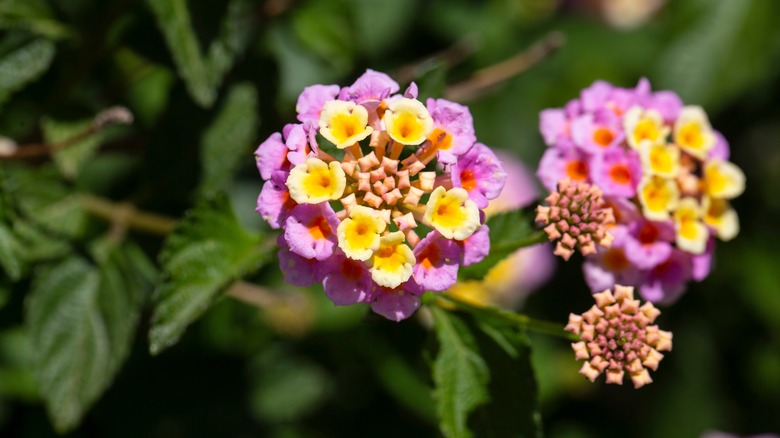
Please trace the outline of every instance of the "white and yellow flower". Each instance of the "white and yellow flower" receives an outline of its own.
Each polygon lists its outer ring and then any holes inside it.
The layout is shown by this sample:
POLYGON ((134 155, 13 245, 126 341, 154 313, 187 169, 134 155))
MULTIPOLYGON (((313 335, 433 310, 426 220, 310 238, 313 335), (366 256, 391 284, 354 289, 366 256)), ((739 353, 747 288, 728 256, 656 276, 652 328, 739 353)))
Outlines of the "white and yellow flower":
POLYGON ((330 141, 339 149, 344 149, 366 138, 373 132, 373 128, 368 126, 368 113, 365 107, 350 101, 331 100, 325 103, 321 112, 319 122, 320 133, 325 138, 330 141))
POLYGON ((480 225, 479 210, 476 204, 468 196, 468 192, 461 188, 454 188, 447 190, 440 186, 432 192, 426 207, 423 219, 424 223, 434 228, 445 237, 449 239, 464 240, 473 234, 480 225))
POLYGON ((386 224, 380 213, 376 210, 363 206, 354 206, 350 211, 349 217, 345 218, 339 225, 337 231, 339 246, 348 257, 355 260, 367 261, 380 246, 380 235, 386 229, 386 224))
POLYGON ((647 142, 642 145, 640 151, 640 155, 644 174, 652 174, 667 178, 674 178, 678 175, 680 168, 680 151, 678 147, 674 145, 667 145, 660 143, 651 144, 647 142))
POLYGON ((638 187, 637 194, 645 217, 651 220, 662 221, 670 218, 670 211, 674 210, 677 206, 680 196, 679 190, 674 180, 668 179, 652 175, 643 178, 638 187))
POLYGON ((674 220, 676 235, 676 243, 679 248, 693 254, 702 254, 706 249, 707 243, 709 236, 709 232, 706 226, 702 221, 703 211, 698 201, 695 198, 687 197, 681 199, 674 214, 674 220))
POLYGON ((310 157, 303 163, 299 164, 292 169, 286 181, 291 196, 298 204, 315 204, 326 201, 339 199, 343 194, 346 184, 345 174, 339 162, 334 161, 329 164, 317 158, 310 157))
POLYGON ((704 212, 704 222, 714 230, 717 237, 724 241, 728 241, 737 236, 740 230, 739 219, 737 213, 731 206, 729 202, 723 199, 712 198, 705 196, 702 203, 704 212))
POLYGON ((658 111, 651 109, 644 109, 638 106, 634 106, 626 112, 623 122, 626 138, 629 145, 636 150, 640 150, 642 145, 647 143, 652 144, 664 142, 669 133, 669 129, 665 124, 662 116, 658 111))
POLYGON ((374 252, 370 260, 370 266, 369 270, 375 283, 388 288, 395 288, 408 280, 412 275, 413 271, 413 267, 416 261, 414 254, 410 247, 404 243, 405 239, 403 232, 397 231, 381 236, 379 249, 374 252))
POLYGON ((714 146, 716 142, 716 137, 706 114, 702 108, 698 106, 686 106, 681 111, 678 118, 675 123, 674 128, 673 140, 681 149, 695 157, 702 160, 706 159, 708 153, 714 146))
POLYGON ((714 159, 706 162, 704 166, 704 189, 708 196, 715 198, 732 199, 742 194, 745 188, 745 176, 741 169, 731 162, 718 159, 714 159))
POLYGON ((388 135, 397 142, 406 145, 418 145, 427 139, 433 130, 434 122, 427 108, 419 101, 415 99, 403 98, 399 98, 389 103, 387 109, 384 114, 383 119, 388 135))

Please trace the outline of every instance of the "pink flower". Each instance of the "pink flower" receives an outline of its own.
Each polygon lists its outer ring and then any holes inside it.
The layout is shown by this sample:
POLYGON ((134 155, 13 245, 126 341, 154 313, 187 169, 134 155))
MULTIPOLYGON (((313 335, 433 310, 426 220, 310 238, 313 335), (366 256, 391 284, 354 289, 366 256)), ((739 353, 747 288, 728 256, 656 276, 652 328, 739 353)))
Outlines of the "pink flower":
POLYGON ((572 137, 576 145, 580 147, 584 152, 591 154, 599 154, 605 151, 619 146, 624 140, 624 136, 621 119, 612 112, 608 110, 602 110, 594 113, 587 113, 574 120, 572 124, 572 137))
POLYGON ((607 151, 603 154, 594 156, 591 162, 591 178, 594 184, 598 186, 606 196, 632 197, 635 196, 637 187, 642 177, 642 169, 639 157, 636 151, 616 148, 607 151))
POLYGON ((414 280, 424 289, 432 291, 442 291, 447 289, 457 281, 458 270, 461 257, 461 248, 455 241, 445 238, 434 230, 418 243, 413 252, 417 261, 413 269, 414 280))
POLYGON ((410 280, 393 289, 377 285, 375 285, 371 295, 368 300, 371 304, 372 310, 390 320, 398 322, 409 317, 419 308, 420 304, 419 296, 424 293, 424 289, 413 280, 415 279, 410 280))
POLYGON ((265 182, 261 191, 258 197, 256 211, 274 229, 279 229, 289 216, 292 210, 297 204, 290 196, 287 186, 285 184, 287 177, 287 172, 275 171, 269 180, 265 182))
POLYGON ((640 269, 650 269, 667 260, 672 250, 672 244, 675 239, 674 225, 668 221, 663 222, 649 221, 644 219, 640 219, 629 224, 624 246, 628 260, 640 269))
POLYGON ((373 284, 370 274, 364 263, 346 257, 341 250, 337 250, 327 262, 327 269, 323 281, 323 285, 325 293, 332 302, 338 306, 343 306, 350 305, 365 301, 371 291, 373 284))
POLYGON ((280 268, 285 282, 295 286, 306 287, 321 281, 324 264, 316 259, 309 259, 292 252, 282 234, 277 239, 279 250, 277 254, 280 268))
POLYGON ((339 94, 340 88, 338 85, 321 85, 317 84, 305 88, 298 98, 296 106, 297 117, 300 122, 312 121, 316 123, 320 117, 320 113, 326 101, 333 100, 339 94))
POLYGON ((537 176, 548 191, 554 191, 559 181, 567 179, 577 183, 589 182, 590 169, 588 156, 580 150, 576 148, 570 142, 568 144, 553 148, 548 148, 542 157, 537 172, 537 176))
POLYGON ((279 170, 289 170, 289 163, 287 159, 288 148, 282 140, 282 135, 277 132, 272 134, 262 143, 258 147, 255 152, 256 164, 262 178, 266 180, 270 179, 273 172, 279 170))
POLYGON ((365 73, 358 78, 351 86, 342 88, 337 99, 352 101, 359 103, 367 101, 380 101, 385 99, 391 94, 398 92, 400 88, 397 82, 396 82, 386 74, 369 69, 365 73))
POLYGON ((428 99, 426 105, 434 121, 434 130, 428 137, 433 146, 437 147, 437 157, 440 162, 448 164, 454 163, 457 157, 465 153, 474 145, 476 138, 474 134, 473 120, 468 108, 462 105, 442 99, 428 99))
POLYGON ((596 245, 606 248, 610 248, 613 238, 606 229, 607 224, 615 223, 611 209, 604 208, 604 202, 601 191, 597 188, 588 184, 574 184, 569 180, 561 180, 558 185, 558 191, 552 193, 545 199, 549 206, 537 206, 536 222, 545 225, 545 230, 551 241, 558 241, 554 254, 568 260, 577 248, 583 255, 596 254, 596 245))
POLYGON ((547 145, 554 146, 563 140, 568 140, 571 138, 570 123, 570 119, 567 113, 564 109, 547 109, 540 112, 540 130, 547 145))
POLYGON ((473 200, 479 208, 487 208, 489 200, 494 199, 501 193, 508 175, 502 167, 502 163, 488 147, 480 143, 476 143, 464 154, 460 156, 451 171, 452 182, 454 187, 462 187, 468 192, 469 198, 473 200))
POLYGON ((330 205, 326 203, 318 204, 301 204, 295 207, 286 221, 284 236, 292 252, 309 259, 325 260, 333 254, 335 248, 338 244, 336 233, 339 221, 330 205))
POLYGON ((633 298, 634 287, 616 285, 614 294, 608 289, 593 295, 596 304, 581 315, 570 314, 566 330, 579 336, 581 341, 572 344, 576 359, 584 361, 580 373, 593 382, 602 373, 606 373, 606 382, 612 384, 622 384, 627 373, 636 389, 652 382, 648 369, 655 371, 664 356, 660 351, 672 351, 672 333, 660 330, 657 325, 651 325, 661 312, 648 302, 640 306, 640 301, 633 298))
POLYGON ((644 280, 640 287, 640 293, 646 300, 659 303, 670 304, 677 300, 685 290, 688 282, 692 277, 692 262, 690 254, 675 248, 672 252, 667 260, 648 271, 644 280))
POLYGON ((490 248, 489 228, 487 224, 483 224, 477 231, 468 238, 460 242, 462 249, 462 259, 461 261, 463 266, 469 266, 477 263, 481 261, 489 254, 490 248))
POLYGON ((641 271, 628 259, 625 244, 628 232, 625 226, 615 225, 609 232, 615 237, 610 249, 601 250, 596 254, 586 257, 583 267, 583 272, 585 280, 592 292, 598 291, 610 288, 617 284, 627 284, 631 285, 638 284, 642 276, 641 271))

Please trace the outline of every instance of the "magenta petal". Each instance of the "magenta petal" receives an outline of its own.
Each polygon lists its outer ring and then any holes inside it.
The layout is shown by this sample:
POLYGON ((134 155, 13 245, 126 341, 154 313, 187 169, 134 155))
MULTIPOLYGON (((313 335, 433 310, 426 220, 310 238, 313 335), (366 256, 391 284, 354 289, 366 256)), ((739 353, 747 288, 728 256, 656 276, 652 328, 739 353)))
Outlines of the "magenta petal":
POLYGON ((578 149, 570 145, 547 148, 540 161, 537 172, 537 176, 547 190, 551 192, 556 190, 558 182, 563 179, 568 178, 578 182, 588 182, 588 173, 589 161, 586 155, 578 149), (573 176, 569 170, 583 168, 583 176, 578 173, 573 176))
POLYGON ((350 86, 343 88, 339 94, 339 100, 348 100, 360 103, 367 100, 382 100, 390 94, 398 92, 400 88, 398 84, 386 74, 369 69, 350 86))
POLYGON ((420 304, 419 296, 425 291, 411 279, 397 288, 391 289, 375 286, 371 299, 372 300, 371 307, 374 312, 390 320, 398 322, 409 317, 419 308, 420 304))
POLYGON ((327 101, 334 100, 339 93, 340 89, 339 85, 321 85, 317 84, 305 88, 298 98, 296 106, 297 117, 299 121, 303 122, 310 121, 318 122, 322 108, 327 101))
POLYGON ((328 261, 328 270, 323 280, 323 285, 325 293, 332 302, 338 306, 343 306, 350 305, 365 301, 371 291, 373 284, 371 276, 364 263, 360 261, 354 260, 347 258, 340 250, 335 252, 331 260, 328 261))
POLYGON ((692 277, 692 267, 690 255, 678 249, 674 249, 671 255, 666 261, 647 272, 647 275, 643 283, 640 287, 640 293, 644 299, 649 301, 667 304, 671 304, 679 298, 686 289, 687 283, 692 277))
POLYGON ((269 138, 259 145, 255 152, 256 164, 262 178, 266 180, 270 179, 273 172, 284 168, 288 150, 282 140, 281 134, 277 132, 272 134, 269 138))
POLYGON ((337 244, 336 230, 339 225, 339 221, 330 205, 324 202, 319 204, 300 204, 295 207, 286 221, 284 236, 289 246, 291 251, 303 257, 311 259, 324 260, 332 255, 337 244))
POLYGON ((277 170, 272 176, 271 180, 265 182, 257 200, 257 205, 256 210, 261 216, 274 229, 279 229, 289 216, 292 209, 296 204, 290 197, 288 189, 284 182, 286 179, 286 173, 277 170))
POLYGON ((498 204, 502 210, 509 210, 524 207, 536 202, 539 195, 539 189, 536 181, 528 167, 513 156, 507 153, 500 151, 495 151, 496 156, 499 158, 507 175, 504 188, 494 202, 498 204))
POLYGON ((630 198, 636 195, 636 190, 642 176, 642 172, 641 163, 637 152, 632 150, 626 151, 619 148, 607 150, 604 154, 592 156, 591 165, 591 178, 595 184, 601 189, 606 196, 614 196, 630 198))
POLYGON ((418 262, 413 269, 414 280, 423 288, 431 291, 444 291, 456 283, 461 255, 461 246, 456 242, 445 238, 436 231, 431 231, 424 239, 420 241, 414 249, 414 255, 418 262))
POLYGON ((708 159, 718 159, 726 161, 729 160, 730 153, 730 149, 728 141, 725 138, 719 131, 715 131, 716 141, 713 147, 708 154, 708 159))
POLYGON ((490 248, 490 243, 489 228, 487 224, 483 224, 468 238, 461 242, 462 248, 462 266, 468 266, 480 262, 489 254, 490 248))
POLYGON ((320 273, 323 263, 316 260, 304 258, 297 254, 291 252, 282 234, 277 239, 277 243, 279 247, 278 255, 279 265, 285 281, 290 284, 296 286, 306 287, 320 281, 320 273))
POLYGON ((442 163, 450 164, 454 163, 457 157, 467 152, 472 146, 477 139, 474 133, 473 120, 471 114, 467 107, 444 99, 427 99, 426 105, 434 121, 435 128, 441 129, 452 137, 450 147, 445 150, 440 149, 438 152, 438 160, 442 163))
POLYGON ((507 177, 507 173, 503 169, 500 161, 488 146, 476 142, 467 152, 459 157, 451 172, 453 187, 461 187, 467 190, 469 197, 476 203, 479 208, 486 208, 489 200, 494 199, 501 193, 507 177))
POLYGON ((569 128, 569 121, 565 110, 557 108, 555 109, 547 109, 540 112, 540 130, 547 145, 552 146, 556 145, 559 140, 566 139, 570 137, 569 128))

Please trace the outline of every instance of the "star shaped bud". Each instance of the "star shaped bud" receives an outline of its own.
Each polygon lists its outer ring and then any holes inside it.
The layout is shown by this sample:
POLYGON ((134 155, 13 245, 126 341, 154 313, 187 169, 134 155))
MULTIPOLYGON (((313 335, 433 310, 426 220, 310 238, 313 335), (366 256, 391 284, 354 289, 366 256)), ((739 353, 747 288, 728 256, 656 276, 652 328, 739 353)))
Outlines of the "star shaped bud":
POLYGON ((739 219, 737 213, 730 205, 728 201, 722 199, 712 198, 705 196, 703 199, 702 205, 704 212, 704 220, 705 224, 712 228, 719 239, 724 241, 728 241, 736 237, 740 230, 739 219))
POLYGON ((658 221, 668 220, 670 217, 670 212, 676 208, 679 201, 680 195, 679 189, 674 180, 664 178, 657 176, 646 176, 640 183, 637 190, 638 198, 642 207, 644 216, 648 219, 658 221))
POLYGON ((415 257, 411 249, 404 242, 405 238, 404 233, 400 231, 396 231, 382 236, 380 240, 380 246, 378 250, 374 252, 370 260, 370 266, 369 270, 375 283, 381 286, 392 289, 397 287, 408 280, 412 275, 415 262, 415 257))
POLYGON ((375 251, 379 249, 380 245, 380 234, 385 231, 386 224, 382 216, 378 211, 368 207, 358 205, 351 208, 349 216, 342 221, 337 227, 338 244, 347 257, 356 260, 364 261, 369 259, 375 251))
POLYGON ((462 188, 454 188, 447 190, 440 185, 431 194, 427 204, 423 219, 424 223, 434 228, 447 239, 464 240, 473 234, 480 226, 479 210, 475 202, 469 199, 468 192, 462 188))
POLYGON ((709 237, 709 231, 706 226, 702 221, 702 209, 697 200, 693 198, 687 197, 681 200, 676 211, 674 213, 674 220, 676 235, 676 243, 678 248, 693 254, 701 254, 705 251, 709 237))
POLYGON ((623 125, 625 130, 627 143, 634 149, 640 150, 643 144, 653 144, 664 141, 669 133, 669 129, 664 123, 663 117, 658 111, 651 109, 644 109, 638 106, 634 106, 626 112, 623 121, 623 125))
POLYGON ((433 119, 425 106, 419 101, 415 99, 403 98, 399 98, 389 103, 387 109, 384 114, 383 119, 388 135, 396 142, 406 145, 418 145, 424 141, 433 130, 433 119))
POLYGON ((686 106, 681 111, 674 125, 674 129, 673 140, 682 150, 697 158, 702 160, 706 159, 709 152, 714 146, 717 139, 706 114, 700 106, 686 106))
POLYGON ((366 138, 373 132, 373 128, 368 126, 368 113, 365 107, 350 101, 331 100, 325 103, 320 114, 319 123, 320 132, 323 137, 330 141, 339 149, 344 149, 366 138))
POLYGON ((303 163, 296 165, 291 171, 286 181, 291 196, 298 204, 315 204, 326 201, 339 199, 343 194, 346 184, 345 174, 340 164, 335 161, 328 164, 318 158, 310 157, 303 163))
POLYGON ((607 230, 607 226, 614 223, 614 216, 611 208, 607 207, 604 201, 601 190, 594 186, 584 183, 576 184, 567 179, 558 182, 558 191, 552 193, 545 199, 549 206, 538 206, 536 220, 542 224, 550 240, 558 240, 554 253, 568 260, 576 249, 584 255, 595 254, 597 245, 609 249, 614 238, 607 230))
POLYGON ((664 356, 660 351, 672 351, 672 333, 660 330, 657 325, 652 325, 661 312, 648 302, 640 306, 639 301, 634 299, 633 287, 615 285, 614 295, 610 289, 593 295, 596 304, 581 316, 571 314, 565 330, 580 337, 581 341, 571 344, 577 360, 584 360, 580 373, 593 382, 603 372, 606 376, 606 383, 621 385, 627 373, 636 389, 652 382, 648 369, 655 371, 664 356))
POLYGON ((704 166, 704 183, 705 191, 709 196, 713 198, 732 199, 742 194, 745 188, 745 175, 739 167, 728 161, 716 159, 705 162, 704 166))
POLYGON ((664 178, 672 179, 677 177, 680 170, 680 149, 674 145, 667 145, 660 143, 653 144, 645 143, 640 150, 640 154, 643 173, 648 174, 657 175, 664 178))

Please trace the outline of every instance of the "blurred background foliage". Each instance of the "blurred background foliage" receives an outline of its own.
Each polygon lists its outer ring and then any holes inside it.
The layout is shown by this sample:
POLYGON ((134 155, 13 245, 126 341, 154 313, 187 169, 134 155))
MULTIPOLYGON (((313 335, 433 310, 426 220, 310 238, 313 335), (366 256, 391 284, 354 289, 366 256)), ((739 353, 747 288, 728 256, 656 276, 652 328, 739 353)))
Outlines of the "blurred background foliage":
MULTIPOLYGON (((246 0, 212 1, 160 0, 1 0, 0 5, 0 149, 46 144, 51 153, 1 161, 0 220, 0 436, 54 436, 55 429, 76 437, 121 436, 435 436, 437 432, 428 349, 436 338, 424 318, 395 325, 365 313, 364 307, 334 308, 320 291, 286 287, 272 263, 250 278, 271 291, 256 307, 230 299, 213 300, 203 287, 223 288, 270 254, 269 249, 217 278, 184 276, 192 293, 186 321, 160 327, 165 315, 149 309, 151 286, 161 266, 173 277, 192 251, 212 251, 226 257, 244 251, 267 229, 253 210, 261 184, 251 157, 256 144, 294 119, 295 99, 304 86, 316 83, 347 85, 367 68, 388 72, 404 84, 415 79, 423 95, 458 96, 471 107, 479 141, 514 154, 534 169, 544 147, 537 129, 539 110, 564 104, 597 78, 627 87, 648 76, 655 89, 673 89, 689 104, 701 104, 732 145, 732 159, 747 175, 747 192, 735 202, 743 226, 739 239, 719 246, 715 272, 663 312, 662 327, 675 333, 675 348, 653 376, 656 383, 640 390, 587 383, 579 374, 567 342, 537 334, 531 336, 544 432, 552 437, 694 437, 713 429, 742 434, 780 431, 780 273, 776 256, 780 218, 780 68, 780 3, 772 0, 579 1, 549 0, 246 0), (228 216, 192 215, 177 247, 158 256, 163 240, 139 223, 127 230, 104 219, 125 207, 178 218, 205 196, 223 191, 228 216), (559 43, 563 45, 528 68, 521 68, 485 87, 463 88, 541 41, 559 43), (213 233, 240 236, 247 244, 194 250, 186 237, 213 233), (107 342, 93 362, 67 352, 85 347, 83 337, 69 335, 69 330, 107 342), (64 309, 75 308, 84 320, 67 322, 53 334, 44 328, 64 309), (147 351, 174 343, 180 343, 154 358, 147 351), (42 356, 55 357, 44 370, 34 366, 42 356), (129 125, 122 109, 104 110, 123 105, 136 119, 129 125), (80 401, 58 406, 57 396, 80 401), (123 322, 105 325, 106 314, 123 322), (616 13, 617 3, 634 5, 616 13), (76 287, 80 295, 61 293, 76 287)), ((525 301, 523 312, 561 323, 590 304, 577 261, 560 265, 554 280, 525 301)), ((513 395, 516 385, 491 385, 494 401, 513 395)), ((151 217, 151 231, 170 232, 151 217)))

